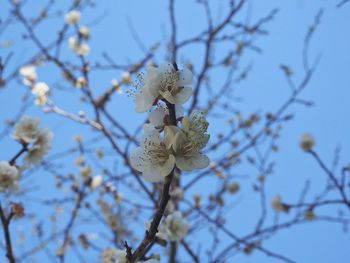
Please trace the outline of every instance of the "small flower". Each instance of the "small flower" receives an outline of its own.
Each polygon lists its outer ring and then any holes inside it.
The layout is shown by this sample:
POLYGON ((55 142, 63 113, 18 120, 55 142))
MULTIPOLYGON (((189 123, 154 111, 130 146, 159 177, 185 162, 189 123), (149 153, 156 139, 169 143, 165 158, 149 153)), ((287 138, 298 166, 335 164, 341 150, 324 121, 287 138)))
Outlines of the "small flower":
POLYGON ((283 212, 288 213, 289 211, 289 207, 286 205, 282 203, 281 204, 281 200, 280 195, 277 195, 271 199, 271 207, 278 213, 283 212))
POLYGON ((25 77, 23 80, 23 84, 27 86, 31 86, 33 84, 37 77, 36 71, 36 67, 33 65, 24 65, 26 66, 22 66, 19 70, 19 74, 25 77))
POLYGON ((2 192, 6 192, 7 190, 12 191, 13 191, 17 190, 18 186, 19 173, 16 167, 15 166, 11 166, 7 161, 1 161, 0 164, 0 191, 2 192))
POLYGON ((140 142, 140 146, 131 152, 130 159, 131 166, 136 170, 142 172, 144 179, 151 182, 155 182, 160 181, 171 172, 174 166, 175 162, 175 158, 169 149, 171 145, 171 141, 167 140, 168 137, 167 130, 165 132, 165 138, 163 143, 161 140, 159 132, 155 130, 147 130, 141 137, 140 142))
POLYGON ((47 101, 47 93, 49 92, 49 88, 46 83, 42 82, 39 82, 35 84, 32 89, 32 93, 36 96, 35 104, 38 106, 43 106, 47 101))
MULTIPOLYGON (((175 135, 173 141, 174 141, 172 146, 175 152, 176 162, 176 166, 180 169, 184 171, 191 171, 195 169, 202 169, 206 168, 209 164, 209 158, 203 154, 199 153, 199 151, 203 145, 203 141, 201 136, 194 137, 190 138, 186 136, 184 132, 178 131, 175 135)), ((164 129, 166 129, 170 126, 168 126, 164 129)))
POLYGON ((302 150, 306 151, 310 151, 311 149, 315 144, 313 137, 308 133, 307 133, 300 135, 300 144, 299 144, 302 150))
POLYGON ((122 94, 123 92, 122 88, 121 87, 116 79, 112 79, 111 84, 114 90, 115 91, 119 94, 122 94))
POLYGON ((74 51, 76 54, 76 55, 80 56, 84 56, 88 55, 90 51, 90 47, 86 44, 84 43, 80 43, 76 48, 74 51))
POLYGON ((89 38, 89 28, 85 26, 83 26, 79 28, 79 31, 78 31, 81 36, 86 40, 89 38))
POLYGON ((51 148, 51 142, 53 135, 53 134, 47 127, 43 127, 39 130, 39 134, 36 141, 35 141, 33 146, 27 152, 23 157, 23 161, 26 166, 30 165, 31 163, 37 166, 40 165, 43 158, 48 153, 51 148))
MULTIPOLYGON (((159 105, 158 104, 157 108, 150 112, 149 117, 149 121, 151 126, 159 130, 163 130, 165 125, 171 125, 170 120, 169 112, 167 108, 163 106, 159 105)), ((183 116, 184 112, 184 108, 180 105, 175 105, 176 118, 179 118, 183 116)))
POLYGON ((75 87, 80 88, 81 88, 87 84, 87 83, 86 79, 82 76, 81 76, 77 78, 75 83, 75 87))
POLYGON ((131 76, 130 72, 123 72, 121 75, 121 82, 126 85, 128 85, 130 82, 131 76))
POLYGON ((97 175, 96 177, 95 175, 91 181, 90 186, 91 190, 94 190, 101 186, 103 182, 102 175, 97 175))
POLYGON ((70 37, 68 40, 68 45, 69 49, 75 53, 76 55, 81 56, 85 56, 89 54, 90 50, 90 48, 87 44, 83 43, 79 43, 79 41, 74 37, 70 37))
POLYGON ((69 37, 68 42, 68 46, 71 51, 74 51, 76 48, 78 44, 78 42, 77 38, 73 37, 69 37))
POLYGON ((317 217, 313 212, 312 210, 306 210, 303 215, 305 220, 309 221, 313 221, 317 219, 317 217))
POLYGON ((10 136, 21 143, 31 143, 36 141, 39 135, 39 131, 38 126, 40 122, 41 121, 37 118, 31 118, 27 116, 22 116, 20 120, 15 124, 14 128, 15 132, 10 136))
POLYGON ((176 211, 165 218, 162 224, 159 229, 159 237, 162 238, 166 238, 170 240, 171 241, 180 241, 186 236, 189 229, 189 223, 185 220, 183 218, 181 212, 177 211, 176 211))
POLYGON ((65 15, 65 20, 68 25, 73 25, 77 24, 80 19, 81 15, 81 12, 80 12, 76 10, 71 10, 70 12, 65 15))
POLYGON ((145 112, 152 107, 154 103, 158 98, 167 100, 169 102, 176 105, 182 105, 189 99, 192 94, 192 88, 184 86, 192 84, 193 80, 193 76, 191 71, 186 68, 178 71, 176 71, 172 64, 165 62, 158 68, 152 66, 148 66, 146 72, 146 78, 142 79, 143 86, 138 86, 139 89, 135 95, 133 100, 136 105, 135 111, 139 113, 145 112))

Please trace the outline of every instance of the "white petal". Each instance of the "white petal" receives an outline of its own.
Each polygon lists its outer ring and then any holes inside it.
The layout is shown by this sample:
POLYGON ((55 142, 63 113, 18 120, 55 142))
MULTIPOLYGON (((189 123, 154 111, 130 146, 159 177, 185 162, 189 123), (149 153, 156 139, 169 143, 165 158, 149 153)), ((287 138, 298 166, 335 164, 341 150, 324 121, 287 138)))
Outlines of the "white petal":
POLYGON ((182 86, 191 85, 193 82, 193 76, 192 72, 188 69, 186 68, 182 68, 184 69, 179 70, 178 74, 179 78, 177 82, 178 86, 182 86))
POLYGON ((170 73, 175 71, 174 67, 173 66, 170 62, 165 62, 161 64, 159 68, 159 73, 163 75, 165 73, 170 73))
POLYGON ((143 113, 150 109, 151 108, 153 104, 155 99, 152 95, 145 91, 141 91, 143 92, 136 93, 133 99, 133 101, 136 105, 135 110, 137 113, 143 113))
POLYGON ((149 119, 150 123, 154 126, 163 126, 164 124, 164 118, 168 113, 165 108, 159 107, 156 108, 156 109, 152 111, 149 115, 149 119))
POLYGON ((180 105, 184 104, 190 98, 192 94, 192 88, 190 87, 184 87, 175 97, 175 102, 172 104, 180 105))
POLYGON ((145 133, 140 136, 140 145, 143 149, 146 145, 148 148, 148 144, 151 143, 156 145, 160 145, 160 135, 158 131, 156 130, 147 130, 145 133))
POLYGON ((188 117, 186 116, 182 119, 181 123, 181 127, 184 131, 188 132, 190 128, 190 122, 188 117))
POLYGON ((170 174, 174 167, 175 163, 175 157, 171 154, 168 159, 164 164, 162 167, 162 174, 164 177, 170 174))
POLYGON ((175 152, 177 152, 181 150, 181 146, 187 141, 185 134, 182 132, 177 132, 175 135, 174 141, 172 146, 175 152))
POLYGON ((146 80, 149 81, 156 80, 154 79, 159 78, 159 69, 153 66, 148 66, 146 70, 146 80))
POLYGON ((154 182, 158 182, 163 180, 164 178, 164 176, 162 176, 162 171, 160 167, 150 167, 144 171, 143 172, 143 177, 145 180, 153 183, 154 182))
POLYGON ((163 91, 159 90, 159 94, 163 96, 164 99, 168 101, 168 102, 172 104, 176 104, 176 101, 173 95, 167 90, 163 91))
POLYGON ((149 164, 144 157, 144 150, 140 147, 138 147, 132 151, 130 155, 130 163, 133 169, 142 172, 146 169, 148 168, 149 164))
POLYGON ((164 137, 163 141, 166 146, 167 149, 170 149, 171 147, 175 142, 175 135, 179 132, 181 132, 181 129, 177 128, 179 127, 174 126, 170 125, 172 126, 165 126, 164 131, 164 137))
POLYGON ((191 159, 193 164, 196 170, 197 169, 202 169, 206 168, 209 164, 209 159, 206 155, 198 154, 196 157, 191 159))
POLYGON ((180 117, 184 116, 184 107, 181 105, 175 105, 176 117, 176 118, 180 118, 180 117))
POLYGON ((191 171, 195 168, 191 161, 191 160, 183 158, 185 157, 178 156, 176 158, 176 165, 180 170, 187 171, 191 171))

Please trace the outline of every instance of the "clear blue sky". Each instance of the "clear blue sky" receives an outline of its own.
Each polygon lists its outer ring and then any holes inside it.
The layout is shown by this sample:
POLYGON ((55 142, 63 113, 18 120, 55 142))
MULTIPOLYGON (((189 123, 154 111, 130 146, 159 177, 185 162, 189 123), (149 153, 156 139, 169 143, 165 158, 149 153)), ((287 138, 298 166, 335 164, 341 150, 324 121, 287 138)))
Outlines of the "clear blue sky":
MULTIPOLYGON (((280 9, 275 19, 263 27, 270 33, 258 39, 255 44, 262 49, 262 53, 249 52, 245 54, 242 66, 252 64, 253 68, 247 80, 236 86, 235 96, 243 99, 234 106, 247 115, 256 111, 275 111, 289 95, 289 90, 279 65, 289 65, 297 82, 301 80, 303 72, 301 55, 305 33, 317 12, 323 7, 325 13, 310 45, 310 62, 321 54, 321 61, 312 80, 303 93, 302 99, 314 101, 314 106, 307 108, 301 105, 294 105, 287 111, 296 117, 284 127, 278 144, 280 151, 272 157, 276 160, 275 173, 267 185, 267 200, 279 193, 286 202, 295 203, 307 179, 311 181, 311 190, 308 197, 313 198, 317 190, 323 187, 327 177, 314 160, 299 149, 298 140, 301 133, 308 132, 314 136, 316 143, 315 149, 328 166, 332 163, 335 147, 341 145, 340 165, 347 165, 350 161, 349 87, 350 79, 350 39, 348 27, 350 23, 350 4, 336 9, 336 1, 325 0, 313 1, 302 1, 252 0, 240 18, 253 23, 274 8, 280 9)), ((168 1, 155 0, 143 1, 119 1, 105 0, 97 2, 97 8, 84 10, 80 24, 89 26, 91 34, 91 54, 86 58, 93 62, 100 60, 102 52, 106 52, 122 64, 140 59, 144 54, 130 34, 129 20, 146 48, 160 42, 160 51, 155 59, 158 64, 164 60, 166 42, 170 36, 168 1)), ((263 242, 265 247, 299 262, 308 263, 349 262, 350 254, 348 247, 350 237, 343 230, 341 225, 322 222, 312 222, 287 229, 263 242)), ((234 201, 239 201, 229 214, 229 228, 240 236, 255 224, 258 199, 251 186, 257 174, 245 166, 235 172, 243 176, 238 178, 242 190, 234 201)), ((62 152, 72 145, 72 135, 81 134, 88 139, 94 137, 90 128, 81 126, 55 115, 44 113, 31 103, 26 114, 40 117, 42 125, 49 126, 55 133, 51 154, 62 152)), ((93 111, 86 105, 77 103, 80 95, 61 81, 59 72, 52 65, 38 68, 39 80, 46 82, 52 89, 52 99, 67 111, 76 112, 83 110, 89 115, 93 111)), ((195 35, 205 27, 203 13, 194 2, 182 0, 175 3, 179 40, 195 35)), ((36 50, 30 42, 21 40, 22 25, 13 25, 11 30, 4 30, 0 36, 1 41, 13 41, 14 45, 9 48, 0 48, 1 58, 14 51, 7 74, 26 61, 36 50)), ((17 114, 20 105, 19 98, 28 92, 19 81, 13 81, 5 88, 0 88, 0 120, 11 119, 17 114)), ((124 95, 114 97, 109 107, 121 123, 133 130, 147 115, 135 114, 130 97, 124 95)), ((24 179, 23 184, 40 186, 42 195, 55 196, 53 181, 42 169, 24 179)), ((36 29, 44 43, 50 43, 64 22, 62 16, 45 22, 36 29)), ((94 94, 98 94, 108 87, 112 78, 119 78, 121 71, 109 71, 94 75, 91 84, 94 94)), ((179 53, 179 65, 190 58, 195 65, 202 62, 203 52, 202 48, 187 48, 179 53)), ((0 160, 7 160, 18 151, 19 146, 8 137, 1 140, 0 160)), ((280 262, 255 251, 250 257, 240 253, 229 262, 280 262)), ((35 15, 47 0, 27 1, 25 11, 27 15, 35 15)), ((218 5, 213 6, 214 22, 219 21, 225 12, 225 1, 217 1, 218 5)), ((1 0, 0 16, 2 20, 8 17, 8 1, 1 0)), ((337 215, 339 209, 318 209, 316 215, 337 215)), ((216 130, 225 129, 224 124, 216 123, 212 118, 209 132, 215 134, 216 130)), ((68 171, 75 168, 71 165, 75 157, 68 157, 67 165, 60 169, 68 171)), ((71 1, 64 0, 55 5, 59 8, 67 9, 71 1)), ((26 208, 29 213, 36 213, 34 204, 26 208)), ((211 77, 218 82, 222 81, 219 72, 211 77)), ((22 221, 16 221, 12 226, 13 230, 18 228, 22 221)), ((105 165, 111 165, 114 158, 108 157, 105 165)), ((67 49, 62 52, 67 59, 71 54, 67 49)), ((281 221, 289 219, 287 215, 281 215, 281 221)), ((199 186, 209 188, 209 181, 199 186)), ((225 51, 217 50, 218 58, 225 51)), ((271 220, 274 214, 268 206, 271 220)), ((48 211, 42 211, 43 215, 48 215, 48 211)))

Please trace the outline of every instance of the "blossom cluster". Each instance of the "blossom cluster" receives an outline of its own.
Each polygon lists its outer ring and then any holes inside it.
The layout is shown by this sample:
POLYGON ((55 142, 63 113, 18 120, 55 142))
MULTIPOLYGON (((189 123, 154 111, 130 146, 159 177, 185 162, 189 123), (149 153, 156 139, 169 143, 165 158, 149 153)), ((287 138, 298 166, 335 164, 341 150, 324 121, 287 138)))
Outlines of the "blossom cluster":
POLYGON ((136 105, 135 112, 142 113, 148 111, 152 106, 157 105, 155 109, 149 113, 149 122, 142 127, 144 132, 141 136, 140 141, 140 146, 132 151, 130 157, 130 163, 133 168, 142 173, 145 180, 152 182, 157 182, 162 180, 176 167, 184 171, 189 171, 206 168, 209 164, 209 158, 200 152, 206 145, 210 136, 206 133, 209 124, 206 120, 204 112, 200 111, 194 111, 188 116, 184 116, 184 110, 182 106, 189 99, 192 94, 192 88, 184 86, 192 84, 193 78, 192 72, 187 69, 177 70, 177 67, 167 62, 162 64, 158 67, 148 66, 145 79, 141 78, 141 85, 137 85, 137 90, 133 100, 136 105), (176 122, 181 121, 181 128, 171 122, 170 113, 168 107, 170 104, 174 105, 176 116, 176 122))
POLYGON ((28 149, 26 153, 23 158, 24 165, 29 167, 31 163, 37 166, 41 163, 43 157, 48 153, 51 148, 51 142, 53 134, 48 127, 41 127, 39 130, 39 126, 40 120, 37 118, 31 118, 27 116, 23 116, 19 121, 14 127, 14 133, 10 136, 20 143, 24 145, 32 144, 32 147, 28 149))
MULTIPOLYGON (((163 221, 159 228, 159 231, 156 236, 163 239, 167 239, 172 242, 176 241, 180 241, 185 238, 190 227, 188 221, 183 218, 181 212, 179 211, 175 211, 175 212, 168 215, 163 221)), ((144 225, 146 230, 149 230, 150 226, 150 222, 145 222, 144 225)))
MULTIPOLYGON (((89 31, 88 27, 84 26, 81 26, 77 31, 78 35, 78 39, 77 37, 70 37, 68 40, 69 49, 79 56, 83 56, 88 55, 90 51, 90 47, 85 43, 81 40, 88 40, 89 38, 89 31)), ((81 12, 76 10, 71 10, 70 12, 65 15, 65 21, 67 25, 77 25, 81 17, 81 12)))
POLYGON ((0 191, 3 192, 9 191, 11 192, 17 190, 18 186, 18 181, 21 176, 21 171, 31 166, 31 164, 38 165, 40 164, 42 159, 49 151, 51 147, 51 140, 54 134, 46 127, 38 128, 40 121, 38 118, 31 118, 27 116, 23 116, 14 126, 14 133, 10 136, 23 145, 23 149, 20 153, 26 152, 23 158, 23 167, 19 168, 14 165, 15 161, 14 158, 11 162, 3 161, 0 162, 0 191), (29 148, 27 146, 31 144, 33 145, 29 148))
POLYGON ((46 83, 44 82, 35 82, 37 78, 36 67, 31 64, 30 64, 22 66, 19 70, 19 74, 24 77, 23 80, 23 84, 29 87, 30 87, 32 92, 35 97, 35 102, 34 100, 35 105, 40 106, 44 106, 47 101, 47 94, 49 93, 50 89, 46 83))

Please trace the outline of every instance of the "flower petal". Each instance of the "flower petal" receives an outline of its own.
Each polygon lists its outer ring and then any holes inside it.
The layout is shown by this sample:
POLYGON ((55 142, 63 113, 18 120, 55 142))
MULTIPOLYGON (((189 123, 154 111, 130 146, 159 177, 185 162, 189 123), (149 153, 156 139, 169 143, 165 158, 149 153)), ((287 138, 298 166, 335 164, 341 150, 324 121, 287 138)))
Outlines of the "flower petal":
POLYGON ((175 163, 175 159, 174 155, 170 154, 168 159, 164 164, 162 167, 162 176, 164 177, 170 174, 174 167, 175 163))
POLYGON ((170 103, 172 104, 176 104, 176 100, 172 94, 167 90, 163 91, 159 90, 159 94, 163 96, 162 97, 170 103))
POLYGON ((150 129, 144 132, 140 137, 140 146, 143 148, 147 147, 150 144, 159 145, 160 143, 160 135, 158 131, 153 129, 151 131, 150 129))
POLYGON ((181 89, 179 93, 175 96, 175 100, 173 104, 180 105, 181 105, 188 101, 192 94, 192 88, 190 87, 183 87, 185 88, 181 89))
POLYGON ((184 68, 178 71, 178 76, 179 78, 177 82, 178 86, 182 86, 191 85, 193 82, 193 76, 192 72, 188 69, 186 68, 184 68))
POLYGON ((159 69, 159 73, 163 75, 164 74, 174 72, 175 70, 173 66, 170 62, 165 62, 160 65, 158 71, 159 69))
POLYGON ((146 158, 144 158, 144 151, 141 147, 137 147, 131 152, 130 157, 130 163, 133 169, 142 172, 146 169, 147 169, 149 165, 146 158))
POLYGON ((177 118, 183 117, 184 115, 184 107, 181 105, 175 105, 176 117, 177 118))
POLYGON ((142 175, 145 180, 153 183, 154 182, 158 182, 164 179, 164 176, 162 176, 162 171, 160 167, 148 167, 147 169, 143 171, 142 175))
POLYGON ((143 113, 145 112, 152 107, 153 103, 155 99, 150 93, 145 90, 139 91, 141 92, 136 93, 133 99, 133 101, 136 105, 135 110, 137 113, 143 113))
POLYGON ((190 159, 185 159, 184 157, 178 156, 176 158, 176 165, 180 170, 187 171, 191 171, 195 168, 190 159))
POLYGON ((175 140, 175 135, 179 132, 181 132, 181 129, 177 128, 179 127, 174 126, 170 125, 172 126, 165 126, 164 131, 164 137, 163 141, 167 149, 170 149, 173 144, 174 144, 175 140))
POLYGON ((157 107, 156 109, 152 111, 149 115, 149 119, 150 123, 154 126, 163 126, 164 124, 164 118, 168 113, 166 109, 162 107, 157 107))
POLYGON ((191 159, 193 164, 196 170, 197 169, 202 169, 206 168, 209 164, 209 159, 206 155, 198 154, 197 156, 191 159))

